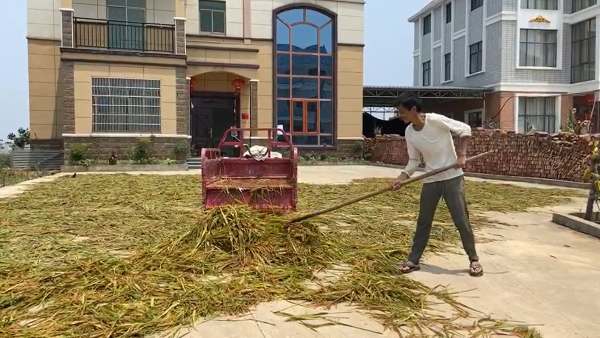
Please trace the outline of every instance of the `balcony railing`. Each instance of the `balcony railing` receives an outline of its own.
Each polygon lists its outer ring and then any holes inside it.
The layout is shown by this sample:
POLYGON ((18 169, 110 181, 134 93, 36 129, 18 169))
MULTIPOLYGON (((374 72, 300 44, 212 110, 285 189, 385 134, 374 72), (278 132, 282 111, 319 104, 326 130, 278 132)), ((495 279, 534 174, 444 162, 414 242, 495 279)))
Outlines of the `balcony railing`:
POLYGON ((117 50, 147 52, 175 53, 175 25, 129 22, 81 18, 74 18, 74 48, 89 48, 111 50, 117 50))

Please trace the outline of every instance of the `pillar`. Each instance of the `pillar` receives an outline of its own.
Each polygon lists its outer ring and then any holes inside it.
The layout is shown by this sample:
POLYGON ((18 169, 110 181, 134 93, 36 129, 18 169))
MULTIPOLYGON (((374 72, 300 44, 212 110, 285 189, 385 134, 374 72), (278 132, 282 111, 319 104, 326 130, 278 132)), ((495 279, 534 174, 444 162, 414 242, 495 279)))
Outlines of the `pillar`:
MULTIPOLYGON (((259 81, 253 78, 250 82, 249 92, 250 106, 250 128, 258 128, 258 110, 259 112, 258 105, 258 87, 259 81)), ((251 131, 251 137, 258 137, 258 131, 251 131)))
POLYGON ((73 31, 74 21, 74 10, 68 6, 64 8, 60 8, 61 16, 61 47, 70 48, 74 47, 73 31))

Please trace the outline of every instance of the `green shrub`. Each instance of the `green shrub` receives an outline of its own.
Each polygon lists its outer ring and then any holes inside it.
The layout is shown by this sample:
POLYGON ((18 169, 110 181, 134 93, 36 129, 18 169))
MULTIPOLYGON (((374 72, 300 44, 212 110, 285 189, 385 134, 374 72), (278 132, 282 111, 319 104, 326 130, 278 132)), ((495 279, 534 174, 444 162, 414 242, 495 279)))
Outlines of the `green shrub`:
POLYGON ((174 146, 173 152, 175 156, 175 159, 180 160, 186 160, 189 154, 190 146, 188 141, 186 141, 182 140, 182 141, 177 142, 174 146))
POLYGON ((149 164, 153 160, 152 156, 153 144, 153 138, 140 138, 134 147, 131 158, 133 161, 139 164, 149 164))
POLYGON ((89 165, 90 161, 88 154, 89 147, 85 144, 76 144, 69 147, 69 158, 68 162, 72 165, 89 165))

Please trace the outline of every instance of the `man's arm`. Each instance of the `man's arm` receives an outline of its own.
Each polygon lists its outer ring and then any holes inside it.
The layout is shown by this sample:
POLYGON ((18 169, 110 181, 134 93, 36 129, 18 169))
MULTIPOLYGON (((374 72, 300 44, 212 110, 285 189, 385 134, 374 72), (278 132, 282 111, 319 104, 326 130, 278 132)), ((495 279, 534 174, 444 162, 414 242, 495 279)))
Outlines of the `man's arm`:
POLYGON ((435 114, 434 120, 438 125, 444 129, 449 131, 459 137, 459 144, 458 157, 466 156, 467 152, 468 144, 472 135, 471 128, 469 125, 460 121, 452 119, 440 114, 435 114))
POLYGON ((407 164, 401 174, 399 178, 402 179, 408 179, 418 168, 421 162, 421 153, 408 139, 406 140, 409 159, 407 164))

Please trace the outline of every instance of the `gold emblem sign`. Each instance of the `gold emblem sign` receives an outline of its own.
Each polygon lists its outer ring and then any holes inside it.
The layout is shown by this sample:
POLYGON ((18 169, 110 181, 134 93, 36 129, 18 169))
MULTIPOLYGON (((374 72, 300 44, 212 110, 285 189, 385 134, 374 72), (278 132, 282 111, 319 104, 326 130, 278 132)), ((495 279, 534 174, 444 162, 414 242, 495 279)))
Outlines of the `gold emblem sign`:
POLYGON ((550 23, 550 20, 549 20, 541 15, 539 15, 529 20, 529 22, 542 23, 550 23))

